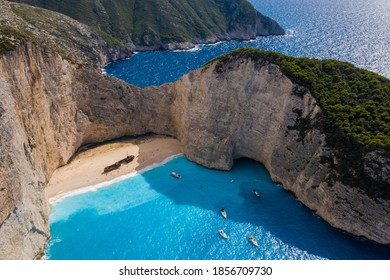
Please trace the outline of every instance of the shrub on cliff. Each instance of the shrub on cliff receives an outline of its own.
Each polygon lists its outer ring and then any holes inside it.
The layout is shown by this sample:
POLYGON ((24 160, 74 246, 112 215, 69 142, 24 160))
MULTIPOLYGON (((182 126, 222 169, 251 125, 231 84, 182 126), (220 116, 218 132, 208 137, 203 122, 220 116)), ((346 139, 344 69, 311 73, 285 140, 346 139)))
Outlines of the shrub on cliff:
POLYGON ((24 31, 14 29, 10 27, 2 25, 0 25, 0 54, 1 54, 8 51, 13 51, 19 43, 21 40, 29 38, 28 37, 28 35, 23 32, 24 31))

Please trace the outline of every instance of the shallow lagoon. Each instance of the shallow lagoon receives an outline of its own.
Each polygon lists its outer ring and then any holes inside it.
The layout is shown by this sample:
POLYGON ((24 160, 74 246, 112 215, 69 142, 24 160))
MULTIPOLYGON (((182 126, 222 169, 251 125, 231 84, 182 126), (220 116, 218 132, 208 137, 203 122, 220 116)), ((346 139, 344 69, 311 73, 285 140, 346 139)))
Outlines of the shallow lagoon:
POLYGON ((230 172, 211 170, 188 161, 184 156, 180 156, 156 168, 99 190, 69 197, 53 205, 51 220, 51 229, 52 237, 47 248, 47 258, 53 259, 222 259, 385 259, 390 259, 390 252, 389 248, 354 237, 332 228, 280 187, 270 181, 268 173, 260 163, 245 159, 237 161, 230 172), (247 239, 251 233, 259 243, 259 247, 254 247, 247 239), (221 228, 230 236, 226 241, 217 232, 221 228), (228 212, 228 219, 224 219, 218 211, 223 207, 228 212), (176 179, 169 174, 173 170, 181 174, 182 179, 176 179), (261 199, 254 196, 251 191, 255 187, 261 194, 261 199))

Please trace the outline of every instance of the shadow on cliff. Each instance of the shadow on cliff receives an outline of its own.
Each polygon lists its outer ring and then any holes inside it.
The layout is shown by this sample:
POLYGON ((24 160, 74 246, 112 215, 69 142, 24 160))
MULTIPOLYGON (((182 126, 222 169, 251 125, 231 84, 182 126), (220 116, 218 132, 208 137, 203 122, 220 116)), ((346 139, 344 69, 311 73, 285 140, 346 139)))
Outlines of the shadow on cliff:
POLYGON ((262 165, 252 160, 246 159, 237 160, 231 171, 227 172, 208 169, 194 163, 188 162, 184 156, 180 156, 161 167, 159 171, 147 172, 142 175, 153 189, 180 205, 189 205, 214 212, 213 217, 221 218, 219 213, 221 208, 225 208, 228 214, 228 219, 236 223, 246 223, 255 227, 255 231, 243 233, 245 239, 250 234, 257 235, 260 245, 263 241, 259 238, 268 238, 270 233, 280 245, 286 244, 291 248, 295 248, 309 254, 332 259, 390 259, 390 247, 378 245, 363 239, 354 237, 333 228, 312 212, 279 186, 271 182, 269 175, 262 165), (182 178, 178 179, 169 174, 173 171, 181 174, 182 178), (258 199, 252 192, 254 188, 262 194, 258 199))

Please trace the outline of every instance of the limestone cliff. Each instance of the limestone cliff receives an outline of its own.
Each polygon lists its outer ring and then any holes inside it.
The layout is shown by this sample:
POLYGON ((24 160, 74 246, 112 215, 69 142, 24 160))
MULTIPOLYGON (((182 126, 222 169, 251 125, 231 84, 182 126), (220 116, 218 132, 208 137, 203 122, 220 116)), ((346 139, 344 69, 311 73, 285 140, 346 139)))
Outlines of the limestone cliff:
MULTIPOLYGON (((330 184, 328 178, 333 173, 328 164, 323 164, 321 159, 330 156, 335 151, 327 144, 325 134, 315 126, 302 137, 299 130, 294 128, 300 119, 305 119, 313 123, 321 111, 315 99, 307 90, 291 82, 282 72, 279 67, 265 60, 254 60, 248 59, 235 60, 222 66, 216 61, 185 76, 173 85, 176 98, 173 107, 173 114, 177 129, 177 136, 181 141, 188 158, 208 167, 222 169, 230 169, 235 158, 246 157, 254 159, 264 164, 275 182, 280 182, 286 190, 293 192, 298 199, 332 225, 355 235, 362 236, 386 244, 390 244, 390 201, 382 198, 373 198, 359 188, 343 185, 340 181, 330 184)), ((382 156, 381 173, 386 173, 389 167, 385 160, 382 156)))
POLYGON ((0 0, 0 32, 2 27, 9 28, 23 32, 30 40, 50 48, 58 53, 63 57, 78 64, 101 67, 109 61, 125 58, 131 55, 131 46, 127 46, 119 43, 107 34, 98 31, 88 26, 66 16, 61 14, 27 5, 0 0))
POLYGON ((248 157, 264 163, 273 180, 281 183, 286 189, 291 191, 305 204, 334 226, 356 235, 366 237, 380 243, 390 244, 390 201, 372 198, 359 189, 346 186, 339 182, 329 185, 326 179, 331 167, 321 163, 321 157, 327 156, 332 152, 326 143, 324 134, 318 129, 309 130, 303 138, 294 126, 301 117, 313 122, 321 110, 313 96, 285 76, 278 66, 265 60, 239 59, 220 65, 217 60, 185 76, 175 83, 142 89, 128 85, 117 79, 100 74, 97 70, 80 67, 49 49, 27 41, 22 41, 15 51, 4 54, 0 58, 0 259, 30 259, 39 257, 46 241, 50 236, 48 224, 48 207, 44 192, 44 188, 53 171, 58 167, 66 163, 79 147, 84 144, 112 139, 127 135, 141 135, 149 132, 174 136, 179 139, 188 158, 211 168, 229 169, 237 157, 248 157))
POLYGON ((161 134, 172 134, 172 124, 170 110, 171 97, 154 88, 144 91, 126 84, 114 78, 106 77, 95 70, 81 68, 47 49, 37 46, 33 43, 24 43, 14 52, 10 52, 0 58, 0 201, 0 259, 32 259, 40 256, 46 240, 50 235, 48 225, 48 207, 44 192, 44 188, 53 171, 60 166, 66 163, 69 159, 82 144, 101 141, 128 135, 140 135, 150 132, 161 134))

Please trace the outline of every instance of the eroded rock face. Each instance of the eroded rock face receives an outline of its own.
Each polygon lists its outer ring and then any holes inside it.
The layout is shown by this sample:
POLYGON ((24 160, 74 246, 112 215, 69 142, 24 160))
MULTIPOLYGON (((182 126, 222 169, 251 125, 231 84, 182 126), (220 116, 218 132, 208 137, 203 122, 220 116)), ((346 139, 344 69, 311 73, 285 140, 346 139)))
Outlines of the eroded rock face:
MULTIPOLYGON (((313 128, 309 131, 303 131, 299 124, 304 120, 313 124, 321 111, 314 97, 307 91, 294 84, 281 72, 277 66, 265 61, 256 61, 246 60, 230 62, 221 67, 215 62, 207 67, 195 71, 184 77, 173 85, 175 90, 174 116, 177 128, 177 137, 181 140, 185 153, 189 159, 211 168, 230 170, 235 158, 248 157, 263 163, 269 172, 273 181, 281 183, 284 188, 294 193, 298 199, 332 225, 355 235, 362 236, 386 244, 390 244, 390 202, 383 200, 374 200, 365 194, 361 189, 345 186, 339 182, 328 184, 329 168, 321 163, 321 158, 330 156, 330 149, 326 146, 325 135, 317 129, 313 128)), ((387 169, 386 158, 375 156, 382 167, 380 174, 382 181, 387 169)))
POLYGON ((114 78, 106 77, 94 70, 81 68, 68 62, 55 53, 27 42, 16 51, 0 57, 0 104, 1 108, 0 129, 0 259, 31 259, 41 256, 43 247, 50 235, 48 223, 48 206, 44 192, 44 188, 53 171, 60 166, 65 164, 82 143, 98 142, 127 135, 140 135, 150 132, 161 134, 172 134, 170 109, 171 97, 156 88, 151 88, 147 91, 132 87, 114 78))
POLYGON ((239 60, 220 65, 217 61, 184 76, 176 83, 142 89, 128 85, 115 78, 105 76, 92 69, 80 68, 48 50, 26 42, 15 51, 0 57, 0 259, 30 259, 39 257, 49 236, 48 207, 44 192, 44 188, 53 171, 67 162, 81 145, 126 136, 142 135, 149 132, 174 136, 181 141, 185 153, 189 159, 211 168, 230 169, 235 158, 248 157, 263 163, 274 181, 282 183, 285 188, 291 191, 305 204, 334 226, 355 234, 386 244, 390 243, 389 201, 375 201, 358 189, 347 187, 338 182, 328 185, 329 167, 321 164, 320 157, 330 155, 323 133, 315 128, 304 132, 298 125, 303 118, 306 122, 314 122, 321 111, 313 97, 309 93, 290 81, 277 66, 265 61, 239 60))

